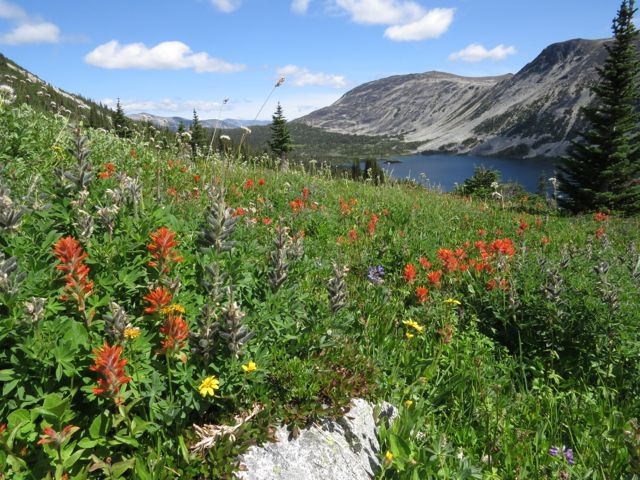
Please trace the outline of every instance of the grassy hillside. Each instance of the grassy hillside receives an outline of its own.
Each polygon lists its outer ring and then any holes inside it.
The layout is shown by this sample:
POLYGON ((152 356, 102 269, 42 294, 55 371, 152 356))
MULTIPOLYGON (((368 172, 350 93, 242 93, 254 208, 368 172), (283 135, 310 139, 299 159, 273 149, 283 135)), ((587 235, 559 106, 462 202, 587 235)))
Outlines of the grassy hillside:
POLYGON ((225 156, 191 161, 180 147, 164 149, 142 138, 121 139, 97 130, 72 131, 63 120, 22 107, 0 107, 0 254, 0 469, 10 478, 166 478, 230 478, 236 455, 252 444, 269 439, 269 426, 284 422, 294 431, 317 417, 339 415, 352 396, 389 401, 400 409, 395 425, 380 432, 382 469, 378 478, 413 479, 444 478, 512 479, 527 478, 632 479, 640 475, 640 388, 639 221, 602 214, 566 219, 551 210, 540 216, 515 213, 516 206, 434 193, 409 184, 374 185, 334 179, 321 169, 314 177, 297 170, 281 172, 264 168, 257 158, 240 164, 225 156), (261 411, 230 437, 219 438, 211 449, 192 450, 199 439, 193 424, 234 425, 256 408, 261 411))

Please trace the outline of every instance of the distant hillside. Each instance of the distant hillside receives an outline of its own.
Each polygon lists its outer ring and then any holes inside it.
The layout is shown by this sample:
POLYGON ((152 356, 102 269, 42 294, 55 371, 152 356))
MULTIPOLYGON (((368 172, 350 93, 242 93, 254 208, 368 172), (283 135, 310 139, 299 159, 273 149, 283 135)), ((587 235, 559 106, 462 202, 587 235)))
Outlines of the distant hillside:
MULTIPOLYGON (((330 132, 320 128, 312 127, 300 122, 294 121, 288 124, 294 146, 291 157, 301 159, 336 162, 349 161, 355 158, 381 158, 386 156, 406 154, 416 150, 420 143, 406 143, 400 137, 383 135, 376 136, 345 134, 330 132)), ((251 134, 245 136, 245 143, 255 151, 268 151, 268 144, 271 134, 270 126, 255 126, 251 128, 251 134)), ((242 136, 242 129, 226 130, 225 133, 237 144, 242 136)))
POLYGON ((590 88, 597 80, 596 68, 603 64, 606 57, 605 44, 608 40, 588 40, 576 39, 551 45, 516 74, 499 77, 469 78, 439 72, 394 76, 367 83, 351 90, 332 105, 313 112, 297 121, 334 132, 371 135, 404 135, 408 141, 420 142, 420 151, 442 151, 466 154, 524 157, 557 157, 563 154, 583 122, 579 109, 592 101, 590 88))
MULTIPOLYGON (((163 128, 167 128, 172 131, 177 131, 179 125, 181 121, 187 130, 191 125, 192 119, 185 118, 176 116, 172 117, 166 117, 154 115, 146 113, 136 113, 127 115, 131 119, 137 121, 143 121, 148 122, 155 126, 163 128)), ((201 119, 200 122, 204 128, 215 129, 215 128, 224 129, 230 129, 239 128, 243 126, 268 125, 272 121, 264 120, 252 120, 230 119, 216 120, 218 119, 201 119)))
POLYGON ((55 114, 63 114, 74 119, 81 119, 90 126, 96 128, 111 128, 111 120, 112 110, 105 106, 80 95, 69 93, 50 84, 24 69, 0 53, 0 85, 6 85, 12 88, 16 96, 16 103, 26 103, 38 110, 49 112, 55 114))

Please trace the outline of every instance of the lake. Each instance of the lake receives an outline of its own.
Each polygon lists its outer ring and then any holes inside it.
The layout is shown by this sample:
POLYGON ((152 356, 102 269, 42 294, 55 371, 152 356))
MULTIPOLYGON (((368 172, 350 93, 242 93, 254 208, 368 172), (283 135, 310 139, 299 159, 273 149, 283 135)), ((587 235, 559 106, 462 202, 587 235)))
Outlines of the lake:
POLYGON ((536 192, 541 173, 546 180, 554 175, 554 160, 524 159, 525 160, 439 154, 415 155, 392 157, 379 161, 379 165, 393 177, 400 179, 410 178, 421 184, 446 191, 452 191, 456 183, 460 184, 473 175, 475 166, 482 166, 500 172, 502 182, 514 181, 522 184, 527 191, 536 192), (400 163, 386 163, 390 161, 400 163))

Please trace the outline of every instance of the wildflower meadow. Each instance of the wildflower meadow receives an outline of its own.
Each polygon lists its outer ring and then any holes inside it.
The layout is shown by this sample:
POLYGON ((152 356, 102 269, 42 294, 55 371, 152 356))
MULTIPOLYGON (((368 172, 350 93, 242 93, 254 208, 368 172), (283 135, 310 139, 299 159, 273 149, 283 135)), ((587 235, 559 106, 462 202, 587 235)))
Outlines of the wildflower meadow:
POLYGON ((640 301, 640 221, 606 212, 564 218, 545 198, 484 198, 437 193, 409 182, 356 182, 335 177, 327 166, 292 163, 285 171, 266 156, 239 155, 237 148, 194 155, 178 136, 174 145, 157 142, 153 127, 124 138, 20 106, 0 108, 0 479, 231 478, 242 466, 236 458, 251 445, 272 441, 274 425, 286 424, 293 436, 320 417, 340 417, 353 397, 389 402, 399 409, 397 420, 380 428, 380 478, 407 479, 640 479, 640 301))

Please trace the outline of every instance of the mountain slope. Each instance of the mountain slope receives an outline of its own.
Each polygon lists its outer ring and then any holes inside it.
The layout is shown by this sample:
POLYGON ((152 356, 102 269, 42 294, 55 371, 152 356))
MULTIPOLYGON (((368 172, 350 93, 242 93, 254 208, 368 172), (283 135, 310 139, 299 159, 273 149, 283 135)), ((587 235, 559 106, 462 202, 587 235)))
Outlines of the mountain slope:
POLYGON ((589 88, 597 79, 596 67, 602 64, 606 57, 605 44, 608 40, 588 40, 576 39, 551 45, 516 74, 499 77, 468 78, 437 72, 396 76, 367 83, 348 92, 331 106, 315 111, 297 121, 336 132, 376 135, 387 134, 404 134, 406 140, 422 142, 419 151, 442 151, 483 155, 500 155, 518 157, 557 157, 563 155, 581 122, 580 108, 593 100, 589 88))
MULTIPOLYGON (((143 112, 140 113, 126 115, 134 121, 145 121, 161 128, 167 128, 172 131, 177 131, 179 124, 182 122, 185 128, 189 128, 193 120, 177 116, 169 117, 159 116, 143 112)), ((266 125, 272 121, 262 120, 221 119, 223 120, 213 119, 201 119, 200 122, 204 128, 213 129, 230 129, 239 128, 243 126, 266 125)))
POLYGON ((97 128, 110 128, 112 111, 107 107, 82 96, 69 93, 52 85, 26 70, 0 53, 0 84, 10 87, 14 94, 16 104, 26 103, 38 110, 64 115, 75 120, 81 120, 89 126, 97 128))

